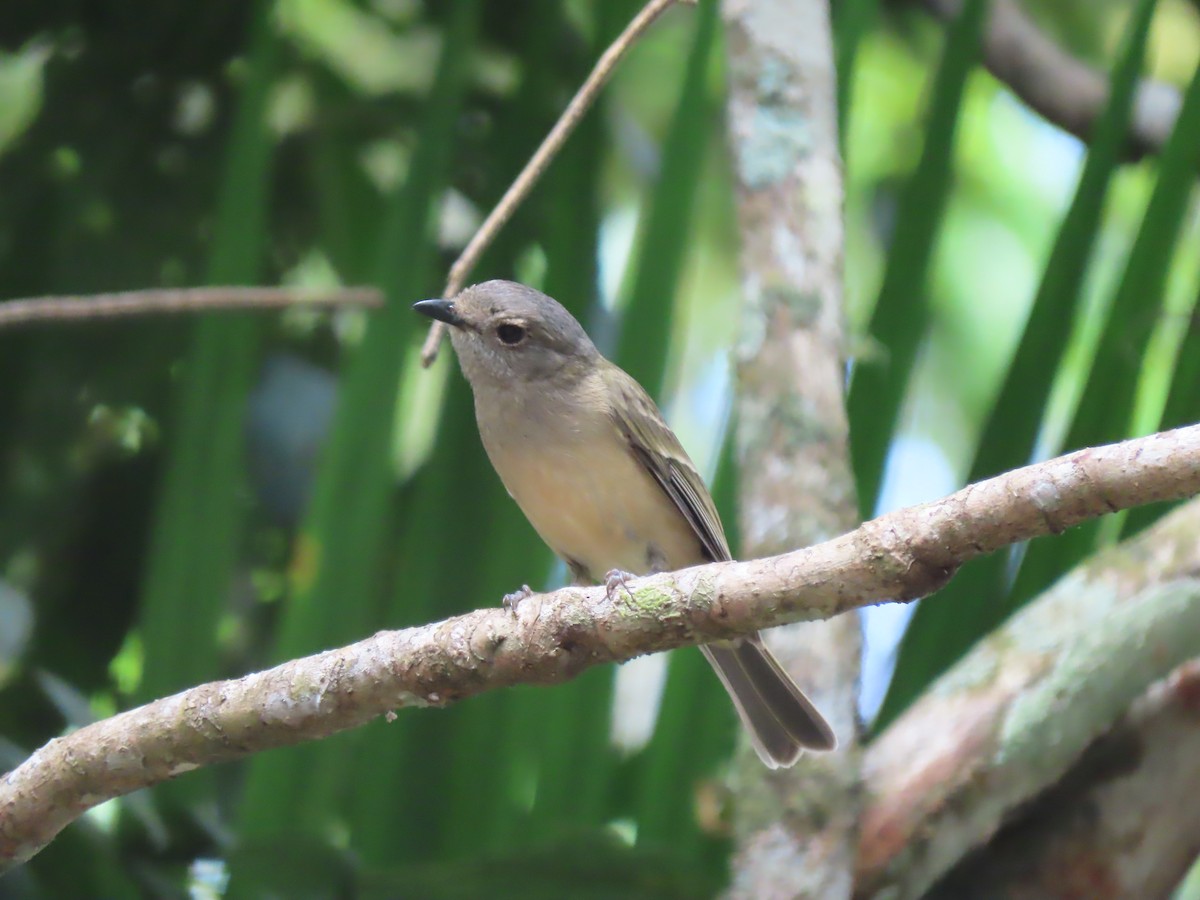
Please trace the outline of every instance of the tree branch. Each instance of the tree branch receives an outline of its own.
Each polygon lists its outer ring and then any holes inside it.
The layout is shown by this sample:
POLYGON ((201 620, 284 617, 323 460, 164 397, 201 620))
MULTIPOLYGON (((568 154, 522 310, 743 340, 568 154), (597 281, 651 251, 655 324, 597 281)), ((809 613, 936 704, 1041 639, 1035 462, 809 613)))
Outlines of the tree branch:
POLYGON ((232 310, 264 310, 298 305, 379 307, 383 302, 383 294, 374 287, 355 287, 324 289, 307 288, 221 286, 167 289, 150 289, 88 295, 51 296, 0 301, 0 330, 42 322, 74 321, 151 314, 169 314, 232 310))
MULTIPOLYGON (((987 69, 1034 110, 1052 123, 1084 141, 1089 139, 1094 124, 1105 108, 1109 94, 1109 77, 1074 57, 1043 33, 1015 0, 991 0, 983 52, 987 69)), ((1148 79, 1141 83, 1136 94, 1129 136, 1125 149, 1127 159, 1134 160, 1160 151, 1172 131, 1182 103, 1180 92, 1172 85, 1148 79)), ((960 14, 963 0, 923 0, 925 7, 942 21, 948 21, 960 14)))
MULTIPOLYGON (((1106 900, 1134 897, 1169 897, 1200 854, 1200 807, 1189 787, 1200 782, 1200 660, 1192 660, 1152 687, 1109 732, 1093 743, 1053 789, 1037 799, 1016 823, 1006 826, 982 853, 970 855, 928 895, 939 900, 966 896, 973 885, 988 884, 995 896, 1106 900)), ((1191 591, 1200 591, 1193 580, 1191 591)))
MULTIPOLYGON (((1042 832, 1047 841, 1045 807, 1023 808, 1032 798, 1060 783, 1093 740, 1108 731, 1146 687, 1183 661, 1200 653, 1200 574, 1200 500, 1185 505, 1136 538, 1101 553, 1063 579, 983 641, 949 671, 870 746, 865 763, 867 803, 860 846, 856 896, 921 897, 954 865, 977 875, 995 862, 961 862, 1011 821, 1015 831, 1042 832)), ((952 884, 998 884, 998 873, 990 868, 986 881, 955 874, 952 884)), ((1134 821, 1123 813, 1114 820, 1113 830, 1134 826, 1134 821)), ((1158 896, 1159 892, 1132 889, 1112 896, 1158 896)), ((1061 795, 1054 808, 1069 818, 1068 805, 1061 795)), ((1046 843, 1046 860, 1055 859, 1046 843)), ((949 887, 947 896, 963 896, 949 887)), ((1028 896, 1051 896, 1034 890, 1028 896)))
POLYGON ((27 860, 76 817, 101 802, 193 769, 272 748, 327 736, 403 707, 445 705, 491 689, 522 683, 548 684, 564 681, 593 665, 627 660, 642 654, 722 639, 804 619, 825 618, 872 603, 911 600, 937 589, 964 560, 1122 508, 1200 493, 1200 425, 1098 448, 1088 449, 978 483, 944 499, 886 515, 826 543, 761 560, 715 564, 631 581, 632 594, 620 590, 609 600, 604 588, 569 588, 523 600, 515 616, 503 609, 480 610, 430 625, 379 634, 351 646, 300 659, 240 679, 204 685, 93 724, 47 744, 0 781, 0 869, 27 860))
MULTIPOLYGON (((442 296, 449 299, 461 291, 474 266, 544 173, 599 94, 619 62, 658 17, 676 2, 694 3, 696 0, 650 0, 606 50, 536 151, 479 228, 451 267, 442 296)), ((446 329, 445 323, 434 321, 431 326, 421 351, 422 364, 427 367, 434 362, 446 329)))
MULTIPOLYGON (((740 237, 741 292, 740 339, 735 350, 739 506, 742 550, 748 556, 763 556, 828 539, 852 527, 858 517, 848 453, 848 430, 844 393, 844 332, 842 294, 842 174, 838 151, 835 65, 828 3, 819 0, 729 0, 725 5, 729 79, 727 127, 733 158, 740 237)), ((777 896, 845 897, 852 884, 859 802, 856 692, 861 654, 860 624, 852 616, 773 632, 770 645, 831 722, 840 740, 838 753, 806 755, 790 772, 768 774, 750 753, 742 757, 735 822, 737 841, 729 898, 777 896)))

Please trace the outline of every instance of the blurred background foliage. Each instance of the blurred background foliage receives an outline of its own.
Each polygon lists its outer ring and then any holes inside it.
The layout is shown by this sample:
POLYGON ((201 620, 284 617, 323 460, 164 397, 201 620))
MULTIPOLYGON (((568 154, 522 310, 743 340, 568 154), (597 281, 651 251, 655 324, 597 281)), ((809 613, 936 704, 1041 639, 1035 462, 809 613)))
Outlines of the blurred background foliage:
MULTIPOLYGON (((0 9, 0 298, 194 284, 379 284, 390 298, 386 309, 111 321, 0 332, 0 768, 11 767, 51 736, 145 700, 365 636, 487 605, 522 583, 551 588, 566 578, 495 480, 476 438, 468 393, 445 352, 432 371, 419 370, 415 350, 425 331, 408 302, 439 293, 445 270, 638 4, 627 0, 421 3, 411 0, 214 0, 203 4, 42 2, 0 9)), ((1197 419, 1197 211, 1190 191, 1200 145, 1200 96, 1191 83, 1200 46, 1197 6, 1184 0, 1059 0, 1031 5, 1040 25, 1079 57, 1118 75, 1090 149, 1038 118, 979 67, 978 0, 950 30, 903 3, 839 0, 834 5, 847 178, 846 300, 853 370, 848 407, 864 515, 939 496, 969 481, 1064 450, 1197 419), (1142 72, 1189 90, 1175 137, 1155 159, 1120 161, 1134 76, 1142 72)), ((730 800, 720 775, 735 742, 733 717, 697 653, 589 672, 565 688, 511 690, 211 770, 97 808, 0 887, 0 896, 157 896, 686 897, 710 895, 726 878, 730 800)), ((599 343, 656 394, 701 468, 716 476, 732 397, 727 353, 737 329, 737 231, 723 122, 724 51, 714 2, 669 11, 620 68, 603 98, 474 273, 522 280, 553 293, 583 319, 599 343)), ((1097 546, 1152 521, 1156 509, 968 565, 942 597, 911 607, 871 611, 861 704, 866 722, 887 723, 982 634, 1097 546)), ((714 490, 731 524, 734 472, 723 464, 714 490)))

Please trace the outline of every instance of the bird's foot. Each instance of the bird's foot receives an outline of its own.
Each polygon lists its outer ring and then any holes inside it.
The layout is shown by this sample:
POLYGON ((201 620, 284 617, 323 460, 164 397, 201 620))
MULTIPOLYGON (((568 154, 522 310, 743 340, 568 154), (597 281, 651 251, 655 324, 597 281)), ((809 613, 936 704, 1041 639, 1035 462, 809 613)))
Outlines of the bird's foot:
POLYGON ((505 594, 502 600, 502 606, 515 615, 521 602, 530 597, 533 593, 530 587, 526 584, 521 586, 518 590, 505 594))
POLYGON ((628 580, 638 577, 631 573, 618 569, 612 569, 607 572, 604 577, 604 584, 606 588, 606 593, 607 599, 611 601, 615 599, 615 593, 619 588, 623 588, 632 601, 634 598, 633 594, 628 585, 628 580))

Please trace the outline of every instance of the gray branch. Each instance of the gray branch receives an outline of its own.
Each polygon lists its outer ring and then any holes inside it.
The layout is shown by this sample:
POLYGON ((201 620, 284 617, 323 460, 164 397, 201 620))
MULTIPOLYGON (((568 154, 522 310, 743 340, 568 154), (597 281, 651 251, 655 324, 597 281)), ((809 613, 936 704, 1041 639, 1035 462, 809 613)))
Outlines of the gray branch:
POLYGON ((55 323, 158 314, 177 314, 222 311, 255 311, 299 306, 328 307, 354 306, 377 309, 385 300, 380 290, 372 287, 318 288, 278 287, 215 286, 185 288, 159 288, 87 295, 51 296, 0 301, 0 330, 40 323, 55 323))
MULTIPOLYGON (((1001 896, 1064 896, 1050 887, 1083 858, 1067 824, 1089 821, 1088 871, 1110 870, 1106 885, 1125 884, 1109 896, 1163 896, 1153 885, 1180 872, 1194 855, 1196 830, 1178 816, 1154 816, 1148 811, 1168 808, 1161 773, 1140 772, 1148 758, 1125 772, 1136 783, 1147 785, 1136 817, 1133 803, 1112 817, 1097 814, 1098 797, 1111 808, 1130 793, 1111 786, 1112 770, 1098 784, 1079 781, 1090 765, 1085 751, 1120 719, 1146 687, 1200 652, 1200 501, 1192 501, 1127 543, 1100 553, 1068 575, 981 642, 870 745, 865 764, 867 807, 864 815, 856 886, 859 897, 917 898, 939 882, 945 896, 963 896, 964 884, 988 884, 1001 896), (1051 807, 1027 804, 1051 788, 1057 798, 1051 807), (1153 826, 1115 852, 1122 835, 1139 834, 1140 823, 1153 826), (1027 847, 1020 866, 1015 865, 1014 844, 1027 847), (1040 888, 1017 889, 1027 879, 1034 879, 1040 888), (1163 855, 1150 867, 1143 863, 1161 850, 1163 855), (986 845, 989 851, 974 858, 970 853, 986 845), (1183 845, 1166 832, 1183 835, 1183 845)), ((1199 740, 1182 731, 1155 751, 1144 745, 1137 756, 1169 760, 1173 743, 1199 740)), ((1189 764, 1181 759, 1171 771, 1186 772, 1189 764)), ((1175 793, 1191 781, 1183 777, 1175 783, 1175 793)))
POLYGON ((1200 493, 1200 425, 1107 446, 1081 451, 977 483, 944 499, 888 514, 826 543, 760 560, 713 564, 632 581, 632 592, 569 588, 524 600, 515 615, 503 609, 481 610, 422 627, 380 633, 359 643, 294 661, 243 678, 200 686, 93 724, 48 743, 0 781, 0 870, 30 858, 71 821, 101 802, 205 766, 276 747, 321 738, 405 707, 443 706, 501 686, 561 683, 593 665, 627 660, 642 654, 723 639, 800 620, 826 618, 873 603, 912 600, 942 586, 961 562, 1015 542, 1058 531, 1115 510, 1200 493))
MULTIPOLYGON (((1078 897, 1084 884, 1092 897, 1171 897, 1200 853, 1200 809, 1190 788, 1200 782, 1200 718, 1196 711, 1200 693, 1200 660, 1191 660, 1151 687, 1109 731, 1091 745, 1054 787, 1036 800, 1016 821, 1004 827, 981 854, 969 854, 928 896, 933 900, 965 897, 969 885, 988 884, 997 895, 1067 900, 1078 897)), ((1193 582, 1178 588, 1200 598, 1200 586, 1193 582)))
MULTIPOLYGON (((991 0, 983 47, 984 58, 987 69, 1035 111, 1054 124, 1084 141, 1089 140, 1094 125, 1104 110, 1110 93, 1108 76, 1074 57, 1044 33, 1015 0, 991 0)), ((1139 85, 1135 99, 1125 157, 1132 160, 1160 152, 1174 127, 1182 102, 1179 90, 1172 85, 1147 79, 1139 85)), ((961 12, 962 0, 922 0, 927 9, 945 22, 961 12)))
MULTIPOLYGON (((836 78, 828 3, 823 0, 726 0, 729 73, 727 115, 741 242, 741 336, 735 351, 739 505, 742 543, 747 555, 764 556, 827 539, 852 527, 858 515, 848 453, 848 424, 844 399, 845 345, 842 295, 843 195, 836 112, 836 78)), ((772 634, 771 646, 833 724, 841 739, 837 753, 807 756, 790 772, 766 775, 748 753, 742 760, 749 777, 740 778, 736 822, 737 844, 729 897, 797 896, 844 897, 849 894, 854 868, 859 789, 856 694, 861 652, 860 630, 854 616, 799 626, 772 634)))

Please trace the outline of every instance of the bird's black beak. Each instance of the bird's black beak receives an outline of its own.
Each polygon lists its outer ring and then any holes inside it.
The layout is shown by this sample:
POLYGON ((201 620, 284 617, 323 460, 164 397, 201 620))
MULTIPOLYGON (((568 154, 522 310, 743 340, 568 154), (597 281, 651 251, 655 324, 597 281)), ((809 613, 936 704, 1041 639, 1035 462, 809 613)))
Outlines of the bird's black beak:
POLYGON ((463 324, 463 319, 456 313, 453 301, 442 299, 427 299, 413 303, 413 309, 421 314, 453 326, 459 326, 463 324))

